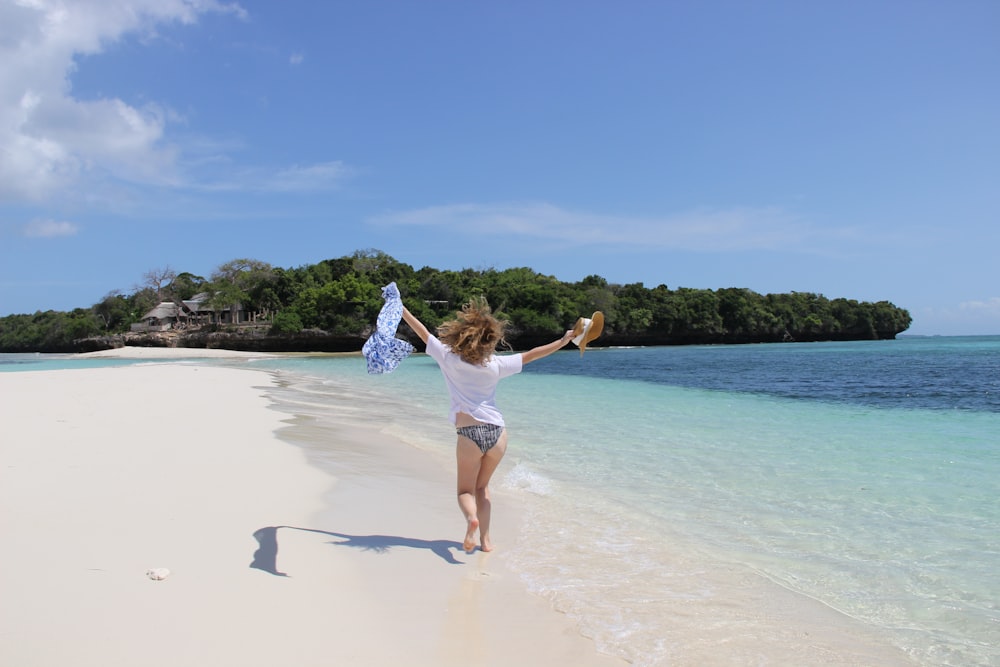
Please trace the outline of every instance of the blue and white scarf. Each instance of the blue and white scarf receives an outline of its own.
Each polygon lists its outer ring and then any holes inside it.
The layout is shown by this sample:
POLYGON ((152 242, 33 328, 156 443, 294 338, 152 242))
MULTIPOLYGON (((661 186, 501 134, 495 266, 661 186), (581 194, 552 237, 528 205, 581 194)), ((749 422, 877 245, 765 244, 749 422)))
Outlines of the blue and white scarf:
POLYGON ((402 316, 403 306, 398 288, 395 283, 391 282, 381 290, 385 302, 378 316, 376 329, 364 344, 362 351, 367 363, 367 373, 372 374, 381 374, 393 371, 401 361, 410 355, 416 348, 407 341, 396 338, 395 334, 402 316))

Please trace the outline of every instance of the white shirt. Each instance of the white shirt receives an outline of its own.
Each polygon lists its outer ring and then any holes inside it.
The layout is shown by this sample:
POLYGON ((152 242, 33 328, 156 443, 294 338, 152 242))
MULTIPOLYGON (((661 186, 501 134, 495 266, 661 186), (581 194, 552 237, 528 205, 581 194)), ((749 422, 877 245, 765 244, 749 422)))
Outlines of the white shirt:
POLYGON ((451 400, 449 417, 452 423, 456 423, 456 415, 460 412, 468 414, 480 422, 504 426, 503 417, 495 403, 496 388, 500 380, 520 372, 523 366, 521 353, 501 356, 491 355, 484 365, 475 365, 467 362, 431 334, 428 338, 426 351, 438 364, 444 376, 451 400))

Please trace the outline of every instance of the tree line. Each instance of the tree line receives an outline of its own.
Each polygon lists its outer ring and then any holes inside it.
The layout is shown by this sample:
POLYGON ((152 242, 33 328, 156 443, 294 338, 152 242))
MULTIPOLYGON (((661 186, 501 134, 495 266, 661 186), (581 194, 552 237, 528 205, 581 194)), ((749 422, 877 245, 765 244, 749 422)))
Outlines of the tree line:
POLYGON ((370 334, 383 303, 380 287, 395 281, 408 308, 431 327, 448 318, 471 296, 482 295, 511 324, 508 342, 520 350, 570 327, 578 317, 600 309, 606 316, 601 344, 642 345, 739 343, 834 340, 890 339, 910 327, 910 313, 886 301, 871 303, 804 292, 763 295, 745 288, 710 289, 647 287, 640 283, 618 285, 594 274, 571 284, 526 268, 444 271, 425 266, 418 270, 378 250, 358 250, 351 255, 294 268, 278 268, 260 260, 238 259, 223 264, 208 278, 162 268, 143 275, 144 282, 127 293, 115 290, 88 308, 9 315, 0 319, 0 352, 78 351, 84 339, 122 334, 160 302, 188 300, 198 294, 208 294, 206 306, 215 311, 240 308, 255 315, 252 319, 276 342, 272 347, 280 350, 280 340, 312 333, 355 342, 357 350, 370 334))

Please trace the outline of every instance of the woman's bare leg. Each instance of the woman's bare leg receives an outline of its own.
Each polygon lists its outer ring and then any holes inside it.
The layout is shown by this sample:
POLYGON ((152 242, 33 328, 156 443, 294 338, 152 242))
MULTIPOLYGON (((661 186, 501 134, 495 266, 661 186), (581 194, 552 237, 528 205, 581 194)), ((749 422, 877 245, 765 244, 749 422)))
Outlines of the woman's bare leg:
POLYGON ((483 456, 476 484, 476 500, 477 500, 481 550, 488 552, 493 550, 493 545, 490 538, 491 504, 489 489, 489 483, 504 455, 507 447, 507 434, 505 429, 496 445, 483 456))
POLYGON ((467 529, 462 548, 468 553, 475 549, 475 534, 480 524, 476 495, 476 485, 484 457, 476 444, 471 440, 463 436, 459 436, 456 448, 457 466, 457 494, 459 507, 467 521, 467 529))
POLYGON ((505 453, 507 444, 507 435, 505 430, 495 446, 484 455, 473 441, 463 436, 458 437, 456 452, 458 472, 457 479, 458 504, 467 522, 467 529, 463 544, 464 551, 471 552, 475 547, 475 534, 478 529, 481 535, 481 547, 485 552, 493 549, 489 536, 491 509, 488 486, 490 480, 505 453))

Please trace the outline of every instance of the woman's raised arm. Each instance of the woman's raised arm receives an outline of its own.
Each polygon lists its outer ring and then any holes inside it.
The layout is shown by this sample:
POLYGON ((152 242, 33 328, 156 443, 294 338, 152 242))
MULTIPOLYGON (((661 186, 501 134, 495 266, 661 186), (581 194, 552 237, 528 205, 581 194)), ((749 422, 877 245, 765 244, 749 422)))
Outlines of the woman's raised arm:
POLYGON ((561 338, 548 344, 536 347, 523 353, 522 354, 522 364, 526 364, 538 359, 542 358, 560 349, 572 340, 575 336, 574 330, 567 330, 561 338))
POLYGON ((430 335, 428 330, 419 319, 414 316, 404 305, 403 310, 403 318, 410 327, 418 336, 426 345, 429 335, 430 335))

